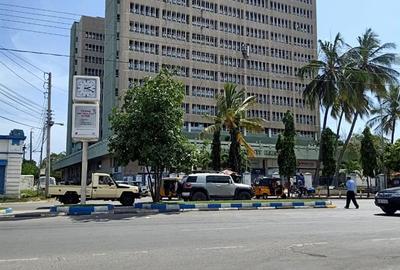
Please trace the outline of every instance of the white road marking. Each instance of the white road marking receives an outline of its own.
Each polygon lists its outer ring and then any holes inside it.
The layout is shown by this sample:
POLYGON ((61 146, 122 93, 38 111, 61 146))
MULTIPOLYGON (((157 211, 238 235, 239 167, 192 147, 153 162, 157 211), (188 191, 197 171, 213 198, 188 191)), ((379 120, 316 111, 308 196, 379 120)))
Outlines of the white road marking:
POLYGON ((317 242, 315 243, 305 243, 293 244, 288 247, 289 249, 297 247, 313 246, 320 245, 326 245, 329 243, 327 242, 317 242))
POLYGON ((107 254, 105 253, 96 253, 92 254, 92 256, 104 256, 107 254))
POLYGON ((179 231, 181 232, 189 232, 206 231, 212 231, 229 230, 241 230, 251 228, 247 226, 248 227, 234 227, 218 228, 212 228, 196 229, 183 229, 179 231))
POLYGON ((224 246, 220 247, 209 247, 201 248, 197 248, 197 250, 216 250, 231 249, 236 249, 243 248, 243 246, 224 246))
POLYGON ((21 258, 19 259, 0 259, 0 263, 5 262, 13 262, 28 261, 36 261, 40 259, 38 258, 21 258))
POLYGON ((387 241, 396 241, 400 240, 400 238, 382 238, 380 239, 371 239, 372 242, 387 241))

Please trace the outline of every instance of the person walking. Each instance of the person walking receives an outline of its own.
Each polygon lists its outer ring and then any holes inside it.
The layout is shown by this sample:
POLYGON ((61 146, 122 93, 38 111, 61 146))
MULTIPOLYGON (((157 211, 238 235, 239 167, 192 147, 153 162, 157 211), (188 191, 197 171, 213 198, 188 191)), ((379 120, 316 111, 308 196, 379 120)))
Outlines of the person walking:
POLYGON ((345 208, 348 209, 349 209, 350 201, 352 201, 356 208, 357 210, 359 207, 359 206, 356 200, 357 187, 356 183, 351 177, 347 177, 346 185, 347 189, 346 204, 345 208))

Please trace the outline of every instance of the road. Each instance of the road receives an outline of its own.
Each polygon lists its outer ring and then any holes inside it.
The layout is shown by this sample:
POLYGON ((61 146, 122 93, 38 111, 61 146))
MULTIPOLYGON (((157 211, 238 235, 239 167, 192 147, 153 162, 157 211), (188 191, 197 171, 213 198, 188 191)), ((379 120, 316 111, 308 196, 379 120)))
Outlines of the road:
POLYGON ((79 217, 59 217, 0 222, 0 269, 142 269, 196 270, 201 269, 308 269, 399 269, 400 261, 400 233, 399 229, 400 215, 392 217, 381 215, 380 209, 376 208, 371 200, 360 200, 360 209, 343 209, 344 201, 336 201, 338 209, 273 210, 247 211, 191 212, 178 214, 136 215, 113 215, 98 217, 91 216, 79 217))

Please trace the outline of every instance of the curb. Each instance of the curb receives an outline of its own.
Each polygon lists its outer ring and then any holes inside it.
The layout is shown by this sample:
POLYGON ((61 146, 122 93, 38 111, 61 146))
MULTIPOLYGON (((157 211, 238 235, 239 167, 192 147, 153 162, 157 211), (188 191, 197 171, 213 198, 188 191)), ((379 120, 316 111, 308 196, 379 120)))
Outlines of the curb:
POLYGON ((335 208, 336 206, 330 201, 313 201, 311 202, 269 202, 239 203, 210 203, 206 204, 202 203, 171 204, 153 203, 138 203, 134 204, 133 208, 143 213, 147 211, 148 212, 156 212, 160 213, 169 212, 201 211, 206 211, 249 210, 261 210, 284 209, 298 209, 321 208, 335 208))
POLYGON ((0 216, 7 215, 8 215, 12 214, 13 210, 12 208, 7 208, 3 209, 0 209, 0 216))
POLYGON ((91 205, 82 205, 60 206, 56 206, 50 207, 50 213, 57 214, 63 213, 66 215, 81 215, 102 214, 107 214, 114 213, 114 205, 110 204, 106 204, 108 205, 97 205, 99 206, 91 205))

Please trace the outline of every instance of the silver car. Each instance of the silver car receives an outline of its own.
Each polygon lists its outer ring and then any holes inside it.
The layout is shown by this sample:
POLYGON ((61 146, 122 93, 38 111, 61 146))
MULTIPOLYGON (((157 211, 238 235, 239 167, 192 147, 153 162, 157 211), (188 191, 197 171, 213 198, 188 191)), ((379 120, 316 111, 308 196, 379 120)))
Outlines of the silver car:
POLYGON ((181 194, 182 198, 186 200, 201 201, 213 199, 230 199, 247 200, 251 199, 253 195, 251 185, 241 184, 235 183, 232 178, 228 175, 215 173, 200 173, 198 174, 192 174, 186 177, 183 181, 182 192, 181 194))

